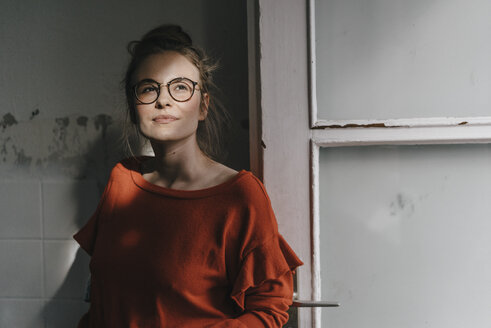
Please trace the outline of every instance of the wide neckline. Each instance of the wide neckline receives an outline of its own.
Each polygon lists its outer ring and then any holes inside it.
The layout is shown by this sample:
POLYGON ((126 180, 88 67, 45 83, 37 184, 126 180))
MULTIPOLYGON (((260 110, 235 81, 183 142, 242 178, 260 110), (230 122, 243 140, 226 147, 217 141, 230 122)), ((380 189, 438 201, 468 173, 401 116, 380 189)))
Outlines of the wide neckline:
POLYGON ((147 156, 137 158, 133 163, 134 163, 129 171, 131 175, 133 182, 140 188, 150 192, 174 197, 179 198, 198 198, 205 197, 221 193, 244 176, 251 173, 243 169, 226 181, 216 185, 202 189, 188 190, 173 189, 154 184, 146 180, 141 173, 141 166, 142 162, 152 157, 147 156))

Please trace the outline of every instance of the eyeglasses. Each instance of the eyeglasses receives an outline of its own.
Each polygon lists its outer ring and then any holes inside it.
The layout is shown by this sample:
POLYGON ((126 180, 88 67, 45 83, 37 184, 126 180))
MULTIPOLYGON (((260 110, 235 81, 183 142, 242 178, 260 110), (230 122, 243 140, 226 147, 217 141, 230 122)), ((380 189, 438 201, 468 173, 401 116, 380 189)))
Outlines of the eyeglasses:
POLYGON ((136 99, 142 104, 150 104, 155 102, 158 98, 160 94, 161 86, 165 85, 166 86, 170 96, 177 102, 184 102, 190 100, 196 90, 200 91, 195 86, 199 83, 184 77, 178 77, 165 84, 164 83, 160 83, 150 79, 146 79, 139 82, 134 86, 134 91, 136 99))

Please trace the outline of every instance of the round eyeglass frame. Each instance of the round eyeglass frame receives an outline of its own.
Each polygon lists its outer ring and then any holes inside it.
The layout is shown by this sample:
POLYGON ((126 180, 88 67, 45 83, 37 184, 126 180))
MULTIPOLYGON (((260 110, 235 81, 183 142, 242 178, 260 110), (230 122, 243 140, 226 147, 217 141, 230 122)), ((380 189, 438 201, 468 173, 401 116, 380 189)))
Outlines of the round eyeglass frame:
POLYGON ((188 78, 184 77, 178 77, 173 79, 166 83, 160 83, 154 80, 150 79, 145 79, 140 81, 133 86, 134 95, 136 99, 137 100, 142 104, 151 104, 157 101, 160 95, 160 93, 161 87, 165 85, 167 88, 167 90, 172 99, 178 102, 185 102, 190 100, 193 96, 195 91, 199 91, 199 89, 196 89, 196 85, 198 85, 198 82, 196 82, 188 78), (178 81, 184 81, 188 81, 192 84, 193 88, 190 97, 185 100, 179 100, 175 98, 172 94, 170 90, 170 85, 175 82, 178 81), (157 91, 157 97, 151 102, 144 102, 139 99, 137 93, 137 88, 140 84, 145 82, 149 82, 154 83, 158 86, 157 91))

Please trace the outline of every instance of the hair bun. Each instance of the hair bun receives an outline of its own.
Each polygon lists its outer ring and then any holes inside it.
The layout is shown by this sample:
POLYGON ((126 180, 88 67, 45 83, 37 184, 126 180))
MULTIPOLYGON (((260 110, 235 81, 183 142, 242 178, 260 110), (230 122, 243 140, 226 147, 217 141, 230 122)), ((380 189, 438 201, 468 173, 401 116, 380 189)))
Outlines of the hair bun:
POLYGON ((140 41, 133 41, 128 44, 127 49, 132 56, 139 55, 144 55, 149 50, 155 47, 163 49, 178 49, 190 47, 192 46, 192 38, 185 32, 184 32, 180 26, 171 24, 164 24, 153 29, 145 34, 140 41))
POLYGON ((192 46, 192 40, 190 36, 185 32, 184 32, 180 26, 176 25, 165 24, 158 27, 150 31, 143 36, 141 42, 152 41, 156 41, 165 42, 173 44, 177 46, 192 46))

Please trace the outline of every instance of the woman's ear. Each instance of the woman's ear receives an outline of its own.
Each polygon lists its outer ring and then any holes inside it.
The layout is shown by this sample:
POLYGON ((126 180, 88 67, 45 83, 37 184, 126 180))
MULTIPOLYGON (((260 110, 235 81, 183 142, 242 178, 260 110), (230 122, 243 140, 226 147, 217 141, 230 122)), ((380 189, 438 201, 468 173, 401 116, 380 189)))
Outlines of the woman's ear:
POLYGON ((209 103, 209 95, 208 93, 204 93, 202 96, 200 108, 200 112, 199 119, 200 121, 205 120, 206 116, 207 118, 209 103))

